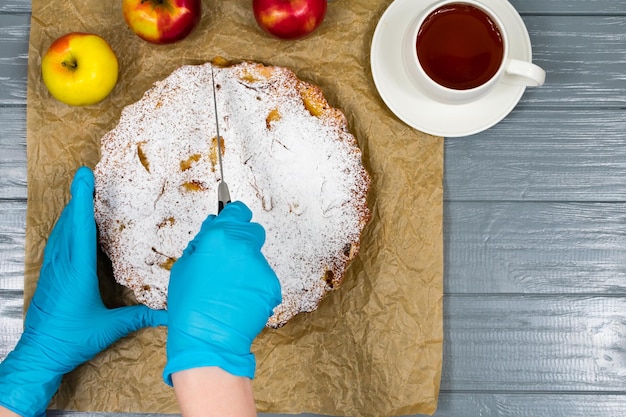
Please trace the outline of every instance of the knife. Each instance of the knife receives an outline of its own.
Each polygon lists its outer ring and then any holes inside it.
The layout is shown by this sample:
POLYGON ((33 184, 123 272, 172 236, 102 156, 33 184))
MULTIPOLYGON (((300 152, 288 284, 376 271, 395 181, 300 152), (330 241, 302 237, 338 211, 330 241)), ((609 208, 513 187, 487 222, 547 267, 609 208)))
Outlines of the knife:
POLYGON ((220 173, 220 181, 218 187, 218 214, 222 211, 226 204, 230 203, 231 201, 229 190, 227 185, 224 180, 222 157, 221 146, 221 139, 219 131, 219 121, 217 107, 216 92, 214 75, 213 71, 213 67, 211 66, 212 83, 213 91, 213 99, 215 111, 215 117, 217 140, 217 149, 220 173))

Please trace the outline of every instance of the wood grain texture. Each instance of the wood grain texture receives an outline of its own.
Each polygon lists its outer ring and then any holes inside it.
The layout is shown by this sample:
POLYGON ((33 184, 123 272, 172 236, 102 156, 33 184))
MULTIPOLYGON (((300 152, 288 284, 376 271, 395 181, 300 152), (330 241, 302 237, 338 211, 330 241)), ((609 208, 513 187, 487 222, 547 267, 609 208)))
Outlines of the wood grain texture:
POLYGON ((445 341, 444 346, 445 358, 442 379, 442 389, 450 391, 482 391, 581 392, 598 391, 624 394, 623 382, 626 375, 626 354, 623 347, 626 330, 626 297, 509 295, 504 294, 491 296, 447 296, 444 300, 445 341))
POLYGON ((10 201, 0 200, 0 290, 23 290, 24 286, 24 257, 26 204, 22 201, 10 201))
POLYGON ((573 395, 566 393, 458 393, 442 392, 439 401, 439 407, 434 416, 439 417, 554 417, 562 416, 573 417, 623 417, 623 412, 626 408, 626 395, 589 394, 573 395))
POLYGON ((497 200, 518 201, 538 200, 555 201, 626 201, 626 145, 626 112, 622 110, 592 109, 538 109, 530 108, 516 108, 505 120, 481 134, 465 138, 447 138, 445 142, 444 190, 446 200, 481 201, 497 200))
POLYGON ((444 240, 446 267, 444 290, 445 294, 491 294, 500 293, 521 294, 603 294, 626 297, 626 203, 619 204, 538 202, 521 204, 508 202, 459 202, 453 201, 444 205, 444 240))
POLYGON ((613 15, 622 16, 626 14, 626 0, 617 0, 613 1, 609 0, 509 0, 519 13, 523 15, 535 14, 548 15, 564 15, 568 16, 577 15, 591 15, 595 16, 602 15, 613 15))
POLYGON ((626 31, 626 15, 609 17, 601 16, 531 16, 524 17, 530 36, 533 47, 533 61, 546 70, 546 83, 540 88, 530 88, 520 104, 524 106, 531 104, 538 106, 585 107, 596 106, 622 108, 626 103, 626 76, 623 65, 626 61, 626 42, 624 38, 626 31))
POLYGON ((0 127, 2 131, 0 135, 0 200, 25 200, 27 196, 26 181, 26 108, 22 106, 16 107, 0 107, 0 127))
POLYGON ((31 0, 3 0, 0 4, 0 14, 30 14, 31 10, 31 0))
POLYGON ((28 54, 28 43, 30 23, 30 15, 26 14, 0 14, 0 106, 5 105, 26 105, 26 93, 28 54))
POLYGON ((15 347, 23 329, 23 292, 19 290, 10 290, 0 289, 0 361, 2 361, 11 350, 15 347))

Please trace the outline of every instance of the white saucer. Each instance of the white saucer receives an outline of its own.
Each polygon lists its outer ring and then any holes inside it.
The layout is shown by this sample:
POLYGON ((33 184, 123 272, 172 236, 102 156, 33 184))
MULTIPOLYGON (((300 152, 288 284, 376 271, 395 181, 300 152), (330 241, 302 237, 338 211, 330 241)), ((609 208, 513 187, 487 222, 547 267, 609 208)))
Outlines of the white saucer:
MULTIPOLYGON (((437 0, 395 0, 386 10, 378 23, 372 40, 370 60, 373 79, 381 97, 391 111, 400 119, 413 128, 435 136, 452 137, 471 135, 490 128, 508 115, 518 102, 525 91, 525 87, 506 83, 506 75, 502 82, 484 97, 472 103, 452 105, 440 103, 425 96, 411 81, 405 71, 401 55, 401 47, 404 34, 412 20, 419 12, 437 0)), ((511 4, 502 0, 484 0, 484 3, 500 16, 507 29, 510 40, 510 57, 530 61, 532 57, 531 43, 527 30, 520 16, 511 4)))

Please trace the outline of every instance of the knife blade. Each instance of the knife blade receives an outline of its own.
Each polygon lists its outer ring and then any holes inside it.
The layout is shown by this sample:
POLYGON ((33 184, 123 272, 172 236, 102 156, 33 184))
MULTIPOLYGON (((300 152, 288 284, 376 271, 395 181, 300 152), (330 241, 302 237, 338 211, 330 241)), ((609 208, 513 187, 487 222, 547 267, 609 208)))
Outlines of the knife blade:
POLYGON ((221 145, 221 139, 219 129, 219 121, 217 105, 215 81, 213 67, 211 66, 212 85, 215 114, 215 118, 217 141, 217 150, 220 175, 220 181, 218 185, 218 215, 226 205, 231 202, 229 189, 224 179, 221 145))

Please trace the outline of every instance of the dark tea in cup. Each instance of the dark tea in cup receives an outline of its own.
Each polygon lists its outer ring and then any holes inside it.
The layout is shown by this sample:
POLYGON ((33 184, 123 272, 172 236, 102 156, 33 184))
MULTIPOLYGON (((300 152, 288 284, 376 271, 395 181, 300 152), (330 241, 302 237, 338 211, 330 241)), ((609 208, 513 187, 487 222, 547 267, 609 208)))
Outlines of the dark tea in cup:
POLYGON ((474 5, 463 3, 451 3, 442 6, 430 13, 424 20, 417 33, 416 44, 417 57, 421 66, 426 74, 435 82, 445 87, 456 90, 466 90, 478 87, 489 81, 498 71, 503 62, 505 48, 502 33, 491 17, 485 12, 474 5))

